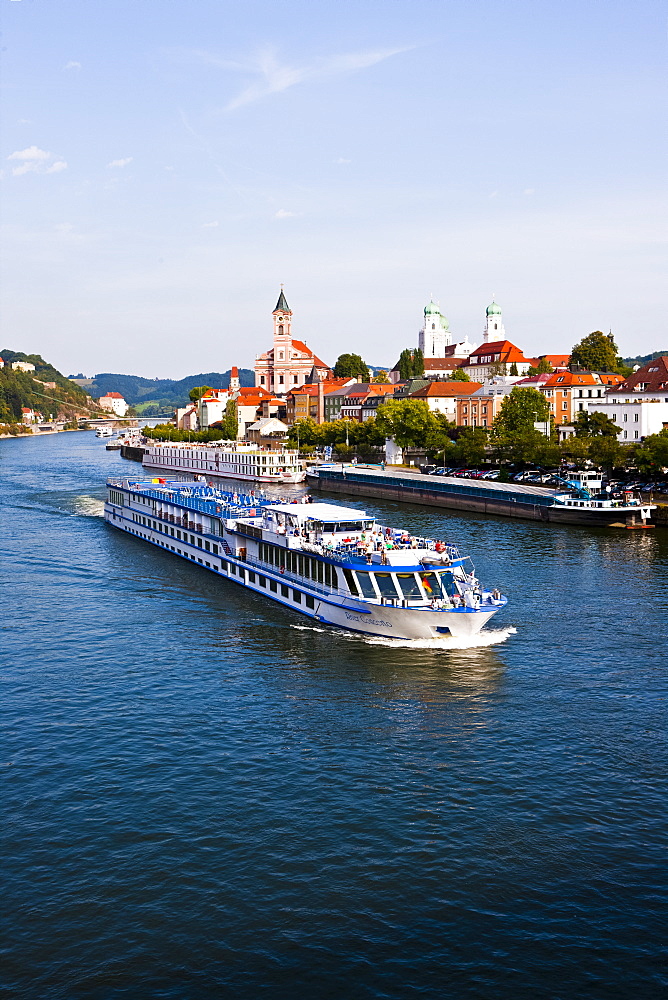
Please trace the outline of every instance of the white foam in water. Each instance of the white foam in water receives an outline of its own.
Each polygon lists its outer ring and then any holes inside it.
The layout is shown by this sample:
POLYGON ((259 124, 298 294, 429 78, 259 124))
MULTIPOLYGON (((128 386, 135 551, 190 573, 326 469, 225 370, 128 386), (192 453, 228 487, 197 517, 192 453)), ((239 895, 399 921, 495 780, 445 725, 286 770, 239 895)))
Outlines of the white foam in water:
POLYGON ((104 501, 90 496, 83 495, 75 498, 74 502, 75 506, 75 515, 80 516, 104 517, 104 501))
MULTIPOLYGON (((454 649, 458 650, 480 648, 494 645, 504 642, 512 635, 517 634, 517 629, 511 626, 503 629, 487 629, 473 636, 465 638, 459 638, 452 636, 445 636, 429 639, 417 639, 413 640, 378 636, 366 636, 361 633, 354 633, 336 629, 332 629, 338 636, 352 641, 361 640, 369 644, 401 648, 443 650, 454 649)), ((318 632, 324 632, 330 630, 304 625, 290 625, 294 629, 318 632)))

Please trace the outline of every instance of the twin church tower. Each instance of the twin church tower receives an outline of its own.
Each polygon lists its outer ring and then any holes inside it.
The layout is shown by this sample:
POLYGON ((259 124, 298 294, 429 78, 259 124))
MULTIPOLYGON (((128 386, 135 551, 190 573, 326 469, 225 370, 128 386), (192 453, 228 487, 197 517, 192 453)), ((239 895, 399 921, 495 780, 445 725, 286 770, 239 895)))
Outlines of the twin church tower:
MULTIPOLYGON (((454 340, 448 320, 441 312, 438 306, 431 300, 424 310, 424 323, 418 335, 418 346, 425 358, 468 357, 478 345, 469 343, 468 337, 461 341, 454 340)), ((486 321, 483 333, 483 343, 506 340, 501 308, 494 301, 486 308, 486 321)))

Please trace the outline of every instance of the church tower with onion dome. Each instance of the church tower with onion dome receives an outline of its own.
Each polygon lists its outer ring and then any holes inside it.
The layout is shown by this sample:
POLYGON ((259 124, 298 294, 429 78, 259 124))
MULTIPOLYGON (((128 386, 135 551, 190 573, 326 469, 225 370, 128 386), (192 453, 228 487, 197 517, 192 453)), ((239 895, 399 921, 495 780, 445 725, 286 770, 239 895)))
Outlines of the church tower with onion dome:
POLYGON ((424 358, 442 358, 446 356, 446 348, 452 344, 452 337, 448 320, 442 314, 439 308, 432 300, 424 309, 424 322, 418 338, 418 347, 422 351, 424 358))
POLYGON ((486 322, 483 335, 483 343, 488 343, 498 341, 502 341, 506 339, 505 330, 502 319, 502 310, 494 300, 486 309, 486 322))

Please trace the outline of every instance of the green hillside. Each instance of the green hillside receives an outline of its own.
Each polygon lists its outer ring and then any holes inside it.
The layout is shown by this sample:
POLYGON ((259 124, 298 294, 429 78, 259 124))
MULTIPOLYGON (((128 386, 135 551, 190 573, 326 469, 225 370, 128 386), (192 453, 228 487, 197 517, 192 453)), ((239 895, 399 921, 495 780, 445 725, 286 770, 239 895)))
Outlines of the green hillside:
MULTIPOLYGON (((189 390, 197 386, 208 385, 215 389, 227 388, 230 377, 230 370, 224 373, 216 372, 202 373, 185 377, 181 380, 161 379, 149 379, 140 376, 108 373, 101 373, 95 376, 92 382, 86 384, 86 389, 95 399, 111 391, 118 392, 144 416, 150 416, 152 408, 159 412, 164 412, 187 404, 189 390)), ((240 386, 251 386, 255 384, 254 373, 247 369, 239 369, 240 386)))
POLYGON ((41 412, 46 420, 60 416, 69 419, 76 413, 83 413, 96 409, 96 405, 83 389, 72 382, 39 355, 3 349, 0 354, 6 365, 0 369, 0 423, 8 424, 19 423, 22 418, 22 408, 27 407, 41 412), (9 365, 15 361, 25 361, 35 365, 35 372, 14 371, 9 365), (55 388, 44 386, 45 381, 55 383, 55 388))
POLYGON ((623 360, 624 364, 630 367, 640 366, 641 367, 650 361, 660 357, 668 355, 668 350, 662 350, 642 356, 638 356, 634 358, 624 358, 623 360))

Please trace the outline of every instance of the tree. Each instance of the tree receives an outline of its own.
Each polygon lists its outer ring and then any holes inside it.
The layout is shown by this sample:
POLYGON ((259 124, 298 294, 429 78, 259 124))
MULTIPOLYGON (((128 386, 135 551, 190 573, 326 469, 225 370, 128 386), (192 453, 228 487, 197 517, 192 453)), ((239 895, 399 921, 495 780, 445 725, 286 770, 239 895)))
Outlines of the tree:
POLYGON ((238 424, 237 405, 235 400, 232 399, 227 402, 225 413, 220 425, 225 439, 230 440, 236 440, 238 435, 238 424))
POLYGON ((561 445, 561 452, 563 457, 572 461, 578 465, 582 465, 589 459, 590 439, 572 435, 564 439, 561 445))
POLYGON ((526 375, 531 376, 541 374, 548 374, 553 372, 554 370, 546 358, 541 358, 537 366, 530 366, 527 370, 526 375))
POLYGON ((390 400, 378 407, 376 422, 377 429, 385 437, 392 437, 400 447, 424 446, 428 436, 433 430, 436 424, 434 417, 425 401, 414 399, 390 400))
POLYGON ((509 374, 511 377, 514 376, 518 376, 519 374, 516 362, 513 362, 510 367, 509 374))
POLYGON ((334 374, 337 378, 354 378, 361 379, 362 382, 368 382, 370 378, 370 373, 368 367, 359 354, 350 353, 343 353, 337 360, 333 370, 334 374))
POLYGON ((381 370, 378 371, 373 379, 373 383, 378 384, 388 384, 390 380, 386 371, 381 370))
POLYGON ((606 335, 601 331, 594 331, 575 345, 571 353, 570 363, 591 371, 599 371, 616 372, 622 363, 617 354, 617 346, 611 334, 606 335))
POLYGON ((615 467, 623 466, 623 459, 625 456, 625 449, 616 438, 609 434, 604 434, 591 438, 589 445, 589 458, 596 465, 603 468, 610 475, 615 467))
POLYGON ((621 432, 622 428, 605 413, 597 411, 590 412, 582 410, 578 412, 573 422, 576 436, 585 438, 603 436, 614 438, 621 432))
POLYGON ((322 429, 327 425, 319 425, 310 417, 297 419, 289 430, 288 436, 288 440, 291 444, 308 445, 313 445, 321 443, 323 438, 322 429))
POLYGON ((417 377, 421 377, 424 373, 424 358, 421 350, 404 349, 400 354, 399 363, 399 372, 401 380, 406 380, 417 377))
POLYGON ((457 368, 450 374, 449 379, 453 381, 470 382, 471 380, 470 376, 465 372, 463 368, 457 368))
POLYGON ((486 451, 488 443, 488 434, 486 430, 480 427, 466 427, 461 430, 452 453, 454 458, 466 466, 478 466, 482 464, 486 456, 486 451))
POLYGON ((201 386, 192 388, 189 392, 189 397, 194 403, 208 393, 213 391, 213 388, 209 386, 201 386))
POLYGON ((540 391, 532 388, 514 388, 503 400, 500 412, 494 420, 492 432, 493 437, 498 438, 503 436, 516 434, 529 430, 534 431, 534 422, 549 420, 550 414, 548 401, 540 391))
POLYGON ((642 474, 654 474, 661 473, 668 465, 668 428, 664 428, 656 434, 647 436, 642 443, 634 447, 632 454, 638 469, 642 474))

